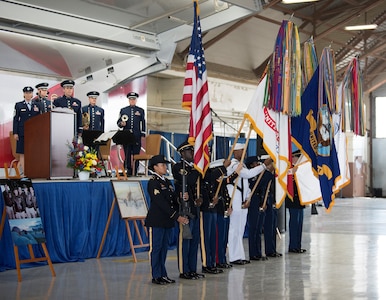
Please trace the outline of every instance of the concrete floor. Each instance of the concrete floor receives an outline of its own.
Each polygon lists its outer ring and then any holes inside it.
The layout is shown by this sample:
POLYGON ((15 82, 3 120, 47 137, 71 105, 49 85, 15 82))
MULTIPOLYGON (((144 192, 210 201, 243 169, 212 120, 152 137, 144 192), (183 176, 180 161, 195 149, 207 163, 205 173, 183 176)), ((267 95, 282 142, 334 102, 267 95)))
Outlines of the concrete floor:
POLYGON ((349 198, 337 199, 331 213, 327 214, 322 207, 318 207, 319 215, 311 215, 310 206, 305 211, 303 242, 302 247, 308 250, 303 254, 287 253, 288 237, 284 233, 278 243, 278 251, 284 253, 282 258, 271 258, 267 261, 259 261, 243 266, 235 266, 222 274, 214 275, 208 274, 205 279, 193 280, 178 279, 178 274, 175 250, 169 251, 167 265, 169 277, 176 279, 177 283, 164 286, 152 284, 147 253, 138 253, 139 262, 134 264, 131 257, 116 257, 86 260, 86 262, 54 264, 57 277, 53 278, 48 266, 22 269, 23 281, 18 284, 16 270, 10 270, 0 273, 0 299, 170 299, 284 299, 386 299, 386 199, 378 198, 349 198))

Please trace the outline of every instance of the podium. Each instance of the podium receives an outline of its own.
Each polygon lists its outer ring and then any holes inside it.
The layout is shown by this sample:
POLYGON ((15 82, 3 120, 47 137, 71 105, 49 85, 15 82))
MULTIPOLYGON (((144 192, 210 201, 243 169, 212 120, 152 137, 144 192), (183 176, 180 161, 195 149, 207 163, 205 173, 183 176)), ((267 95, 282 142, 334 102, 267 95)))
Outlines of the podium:
POLYGON ((74 173, 73 169, 67 167, 67 156, 69 149, 67 145, 73 141, 75 129, 75 114, 72 110, 63 109, 49 112, 36 116, 26 121, 24 125, 25 138, 24 148, 25 164, 25 168, 24 172, 26 177, 33 178, 64 179, 73 178, 74 173))

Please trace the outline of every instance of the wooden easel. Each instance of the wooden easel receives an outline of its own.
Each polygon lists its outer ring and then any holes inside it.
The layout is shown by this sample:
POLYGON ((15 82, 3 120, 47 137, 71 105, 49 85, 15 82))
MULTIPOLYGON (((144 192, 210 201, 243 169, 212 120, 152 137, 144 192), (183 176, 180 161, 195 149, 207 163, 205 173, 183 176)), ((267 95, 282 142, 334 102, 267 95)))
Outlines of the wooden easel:
MULTIPOLYGON (((126 221, 125 222, 127 232, 130 245, 131 252, 133 256, 134 261, 136 264, 137 260, 135 250, 135 249, 139 248, 148 247, 149 243, 144 244, 141 236, 137 222, 138 221, 140 221, 145 231, 146 235, 147 236, 148 236, 148 232, 146 227, 145 226, 144 219, 132 218, 127 218, 122 220, 126 221), (134 244, 132 235, 130 229, 129 221, 132 221, 134 226, 135 231, 139 240, 139 244, 135 245, 134 244)), ((110 210, 107 222, 105 228, 97 256, 98 260, 99 259, 105 242, 108 230, 113 213, 115 205, 117 201, 118 200, 114 197, 110 210)))
MULTIPOLYGON (((55 272, 45 243, 39 243, 42 247, 42 248, 45 255, 46 256, 37 258, 34 253, 33 251, 32 244, 28 244, 27 246, 29 251, 30 257, 31 258, 27 259, 20 260, 19 255, 19 249, 17 245, 14 245, 14 249, 15 261, 17 272, 18 278, 18 282, 22 282, 21 270, 20 265, 25 263, 36 262, 47 261, 47 262, 49 266, 53 277, 57 277, 55 272)), ((0 238, 1 238, 3 231, 5 223, 6 213, 6 208, 4 205, 4 207, 0 224, 0 238)), ((6 178, 9 179, 17 179, 21 177, 17 168, 15 168, 17 176, 19 176, 18 178, 14 176, 9 176, 9 174, 7 170, 6 171, 6 178)), ((6 164, 3 165, 6 167, 6 164)))
POLYGON ((39 258, 35 257, 31 243, 27 245, 29 251, 30 257, 31 258, 27 259, 20 260, 18 246, 14 245, 14 250, 16 266, 18 278, 18 282, 22 281, 20 265, 25 263, 36 262, 47 261, 47 262, 49 266, 53 277, 57 276, 56 275, 45 243, 40 243, 43 249, 45 256, 46 257, 41 257, 39 258))

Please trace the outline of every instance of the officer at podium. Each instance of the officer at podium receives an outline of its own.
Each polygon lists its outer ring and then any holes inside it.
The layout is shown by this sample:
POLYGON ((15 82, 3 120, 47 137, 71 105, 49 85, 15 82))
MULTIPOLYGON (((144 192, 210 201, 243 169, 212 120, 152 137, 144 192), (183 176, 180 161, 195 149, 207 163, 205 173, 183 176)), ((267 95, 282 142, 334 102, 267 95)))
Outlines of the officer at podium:
POLYGON ((13 123, 13 136, 17 142, 16 147, 16 153, 20 154, 19 166, 22 174, 24 171, 24 123, 30 118, 40 114, 40 106, 34 101, 32 101, 33 93, 33 88, 29 86, 23 88, 24 100, 16 103, 15 105, 13 123))
MULTIPOLYGON (((122 128, 124 130, 128 130, 134 135, 135 139, 135 144, 123 144, 125 155, 125 159, 124 166, 127 170, 127 174, 132 175, 132 156, 140 153, 141 145, 141 137, 144 137, 146 131, 145 114, 144 110, 136 105, 139 95, 135 92, 130 92, 126 95, 129 101, 129 106, 124 107, 120 111, 119 118, 117 122, 118 127, 122 128)), ((136 161, 135 166, 135 176, 137 173, 138 165, 139 161, 136 161)))
POLYGON ((76 131, 80 136, 82 132, 82 120, 81 105, 81 101, 78 99, 73 97, 73 94, 75 82, 72 80, 63 80, 65 81, 61 82, 61 86, 63 89, 64 94, 63 96, 56 99, 54 101, 53 105, 56 107, 62 107, 72 109, 76 114, 76 120, 75 125, 76 131))
POLYGON ((104 131, 104 109, 96 105, 97 98, 100 94, 99 92, 95 91, 91 91, 86 94, 88 95, 87 96, 89 101, 89 105, 85 106, 82 107, 82 120, 83 130, 89 130, 104 131))
POLYGON ((39 103, 41 111, 41 113, 43 113, 51 111, 52 107, 52 103, 50 99, 47 97, 48 93, 48 88, 49 84, 45 82, 44 82, 36 85, 35 87, 37 90, 37 95, 33 100, 38 103, 39 103))

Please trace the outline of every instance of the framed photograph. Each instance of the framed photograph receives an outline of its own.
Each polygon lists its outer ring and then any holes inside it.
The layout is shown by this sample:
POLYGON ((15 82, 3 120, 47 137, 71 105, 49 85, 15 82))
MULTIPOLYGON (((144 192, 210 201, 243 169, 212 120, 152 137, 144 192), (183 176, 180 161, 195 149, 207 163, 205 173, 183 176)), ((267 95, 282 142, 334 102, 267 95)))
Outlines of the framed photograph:
POLYGON ((141 185, 139 181, 111 181, 121 216, 124 220, 125 218, 138 219, 142 219, 146 218, 148 210, 147 204, 144 195, 141 185))
POLYGON ((30 179, 0 179, 0 186, 5 204, 6 214, 9 224, 13 241, 16 246, 22 246, 30 244, 36 244, 45 243, 45 234, 42 223, 39 209, 33 186, 30 179))

